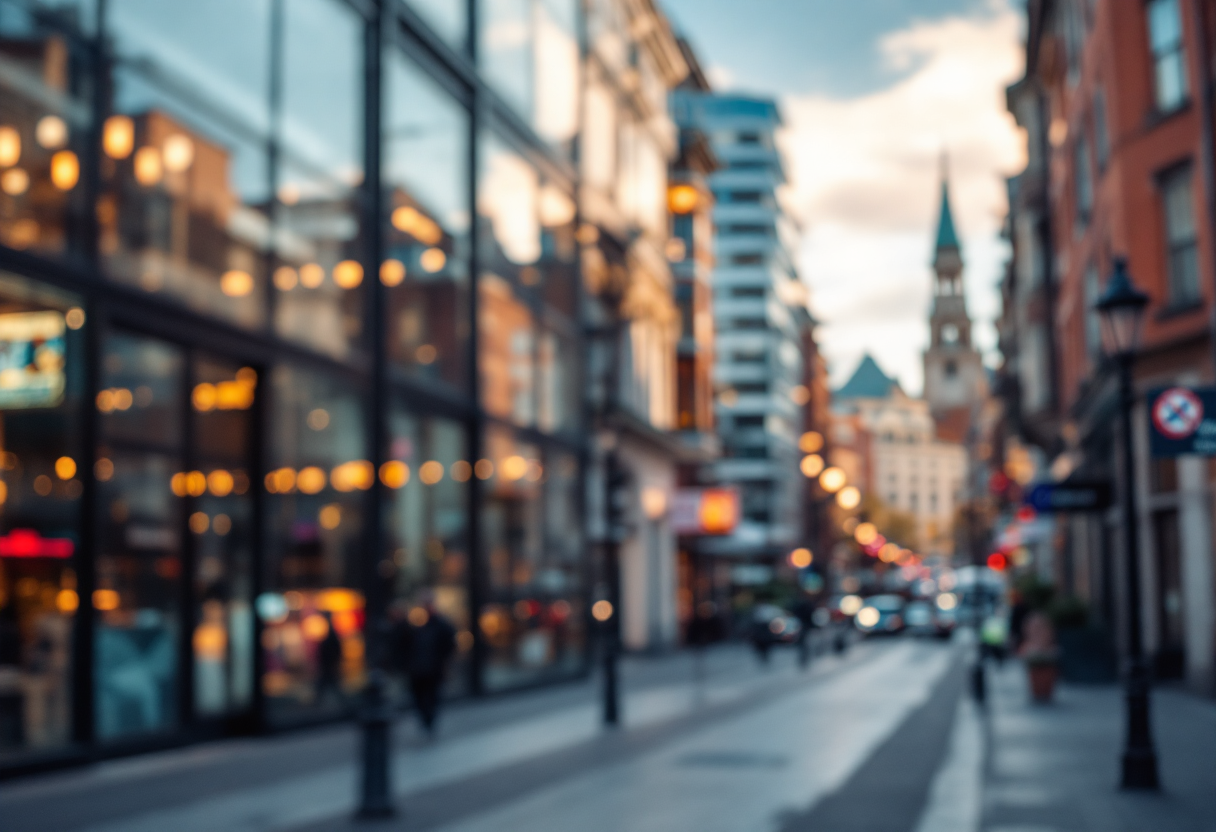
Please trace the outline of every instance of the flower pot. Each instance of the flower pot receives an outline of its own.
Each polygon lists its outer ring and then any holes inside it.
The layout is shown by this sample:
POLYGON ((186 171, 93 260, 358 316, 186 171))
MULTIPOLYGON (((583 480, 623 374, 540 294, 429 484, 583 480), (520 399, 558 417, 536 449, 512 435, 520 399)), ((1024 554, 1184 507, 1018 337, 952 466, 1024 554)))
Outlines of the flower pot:
POLYGON ((1027 666, 1031 693, 1034 701, 1040 703, 1046 703, 1051 701, 1058 676, 1058 666, 1054 663, 1034 663, 1027 666))

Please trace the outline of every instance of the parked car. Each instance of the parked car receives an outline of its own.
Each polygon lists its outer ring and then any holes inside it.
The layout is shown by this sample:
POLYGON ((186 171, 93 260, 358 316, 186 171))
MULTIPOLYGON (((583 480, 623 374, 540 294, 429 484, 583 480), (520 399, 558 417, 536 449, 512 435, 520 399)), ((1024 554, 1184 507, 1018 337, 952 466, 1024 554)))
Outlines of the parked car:
POLYGON ((905 626, 905 601, 900 595, 885 594, 866 598, 864 604, 854 617, 854 623, 857 629, 866 634, 890 634, 902 631, 905 626))
POLYGON ((952 634, 956 621, 952 610, 942 610, 936 605, 927 601, 917 600, 907 604, 903 614, 904 621, 908 632, 914 635, 944 638, 952 634))

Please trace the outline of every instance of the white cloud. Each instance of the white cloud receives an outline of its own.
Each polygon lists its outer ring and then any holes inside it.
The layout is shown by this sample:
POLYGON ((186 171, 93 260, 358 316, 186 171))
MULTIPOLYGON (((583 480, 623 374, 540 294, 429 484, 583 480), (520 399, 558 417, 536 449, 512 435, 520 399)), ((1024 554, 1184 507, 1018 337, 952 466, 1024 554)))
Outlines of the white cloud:
POLYGON ((720 65, 712 65, 705 71, 708 80, 714 89, 720 91, 726 91, 731 89, 735 86, 736 78, 735 73, 727 67, 720 65))
POLYGON ((907 73, 891 87, 858 98, 837 99, 820 96, 791 96, 782 101, 787 124, 783 142, 793 173, 793 200, 808 230, 800 253, 803 272, 812 287, 812 307, 825 325, 822 338, 836 384, 844 380, 864 351, 869 351, 912 392, 921 387, 921 353, 928 339, 927 318, 931 289, 930 257, 938 206, 939 157, 943 149, 949 151, 953 210, 964 245, 969 308, 977 323, 976 341, 982 349, 993 349, 996 339, 990 322, 1000 307, 995 289, 1006 250, 998 235, 1006 207, 1004 177, 1022 168, 1025 144, 1004 105, 1004 87, 1021 75, 1020 19, 1004 0, 995 0, 984 14, 922 22, 885 36, 880 45, 885 61, 907 73))

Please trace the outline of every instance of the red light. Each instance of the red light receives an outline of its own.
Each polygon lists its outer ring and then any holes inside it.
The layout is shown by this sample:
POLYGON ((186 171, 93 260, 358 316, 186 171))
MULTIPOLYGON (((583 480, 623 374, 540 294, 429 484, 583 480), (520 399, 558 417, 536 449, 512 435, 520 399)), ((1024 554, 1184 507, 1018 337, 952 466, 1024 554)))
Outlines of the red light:
POLYGON ((34 529, 12 529, 8 535, 0 536, 0 557, 21 558, 34 558, 41 557, 67 559, 75 553, 73 540, 60 538, 44 538, 34 529))
POLYGON ((1000 552, 996 552, 989 555, 987 559, 987 564, 990 569, 1000 572, 1004 571, 1007 567, 1008 562, 1006 556, 1000 552))
POLYGON ((1018 522, 1025 523, 1031 522, 1037 518, 1037 513, 1032 506, 1023 506, 1017 510, 1016 518, 1018 522))

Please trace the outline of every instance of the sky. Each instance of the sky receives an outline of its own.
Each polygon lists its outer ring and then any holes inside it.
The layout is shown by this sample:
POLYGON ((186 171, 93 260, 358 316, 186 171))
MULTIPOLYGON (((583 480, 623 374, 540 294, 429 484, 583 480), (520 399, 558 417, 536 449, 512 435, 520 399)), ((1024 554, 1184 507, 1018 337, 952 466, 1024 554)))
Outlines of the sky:
POLYGON ((811 290, 811 309, 823 325, 818 331, 835 387, 844 382, 867 351, 913 395, 922 388, 922 352, 927 345, 932 273, 930 264, 940 196, 941 154, 947 154, 955 221, 962 239, 969 310, 976 323, 974 339, 990 364, 996 363, 994 319, 1000 308, 997 286, 1008 248, 999 235, 1006 207, 1004 179, 1024 166, 1024 138, 1005 109, 1004 88, 1022 75, 1022 21, 1014 0, 663 0, 676 29, 688 37, 717 89, 777 97, 786 122, 781 140, 793 180, 785 199, 804 229, 798 264, 811 290))

